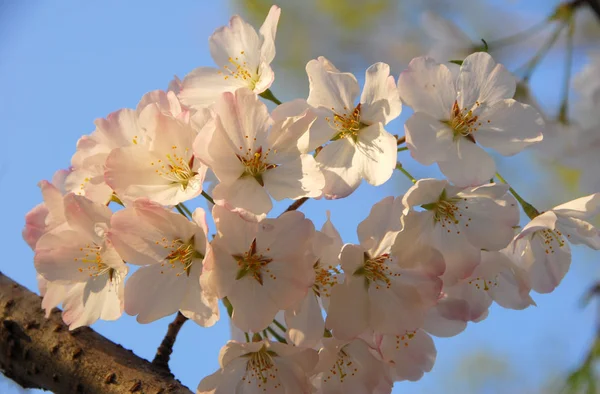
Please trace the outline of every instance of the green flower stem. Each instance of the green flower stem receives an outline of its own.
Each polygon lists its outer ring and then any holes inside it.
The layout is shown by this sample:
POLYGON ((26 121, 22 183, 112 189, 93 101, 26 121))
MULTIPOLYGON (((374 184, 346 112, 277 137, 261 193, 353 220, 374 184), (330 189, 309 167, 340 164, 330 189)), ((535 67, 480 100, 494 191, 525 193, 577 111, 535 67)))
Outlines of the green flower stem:
POLYGON ((408 179, 410 179, 413 184, 417 182, 416 178, 413 177, 409 172, 405 170, 400 162, 397 162, 396 169, 400 170, 408 179))
POLYGON ((269 334, 273 336, 278 342, 282 343, 287 344, 287 340, 277 333, 274 329, 269 326, 266 330, 267 330, 269 334))
POLYGON ((223 303, 226 308, 228 314, 231 319, 233 312, 233 307, 227 297, 224 297, 222 300, 223 303))
POLYGON ((204 191, 202 191, 201 195, 210 203, 214 205, 215 203, 212 197, 204 191))
POLYGON ((540 215, 540 212, 532 205, 524 200, 509 184, 497 171, 496 176, 500 182, 509 185, 509 190, 514 197, 515 197, 529 218, 532 219, 540 215))
POLYGON ((287 328, 281 323, 278 320, 274 319, 273 322, 281 331, 286 332, 287 332, 287 328))
POLYGON ((271 101, 277 105, 281 105, 283 103, 278 99, 276 98, 270 89, 268 89, 258 95, 265 99, 271 101))
POLYGON ((248 344, 250 342, 250 338, 248 333, 246 332, 244 332, 245 339, 248 344))
POLYGON ((188 216, 182 207, 182 204, 177 204, 175 207, 179 213, 188 219, 191 219, 191 216, 188 216))
POLYGON ((410 148, 405 147, 401 147, 396 150, 399 152, 406 151, 410 148))

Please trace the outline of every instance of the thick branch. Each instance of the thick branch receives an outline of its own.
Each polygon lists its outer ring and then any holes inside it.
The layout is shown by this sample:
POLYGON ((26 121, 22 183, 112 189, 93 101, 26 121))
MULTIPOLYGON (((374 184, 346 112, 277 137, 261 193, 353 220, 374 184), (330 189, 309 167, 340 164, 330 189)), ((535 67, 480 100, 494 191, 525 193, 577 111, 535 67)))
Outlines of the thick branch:
POLYGON ((151 394, 166 393, 191 393, 188 389, 163 370, 109 340, 87 327, 69 331, 62 321, 59 310, 55 310, 47 320, 40 306, 40 297, 0 273, 0 370, 7 376, 26 388, 42 388, 58 393, 146 393, 151 394))
POLYGON ((169 362, 177 336, 181 328, 188 318, 179 312, 178 312, 174 321, 169 324, 167 332, 163 340, 157 350, 155 357, 152 362, 152 364, 166 371, 170 371, 169 362))

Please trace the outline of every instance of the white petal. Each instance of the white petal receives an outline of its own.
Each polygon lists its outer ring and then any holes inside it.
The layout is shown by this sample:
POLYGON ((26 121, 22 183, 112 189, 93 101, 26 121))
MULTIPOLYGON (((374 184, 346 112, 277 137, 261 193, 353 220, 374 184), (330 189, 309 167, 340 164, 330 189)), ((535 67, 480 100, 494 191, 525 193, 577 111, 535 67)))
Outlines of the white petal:
POLYGON ((325 57, 319 57, 318 59, 309 61, 306 67, 310 86, 310 92, 307 100, 308 104, 314 107, 322 107, 332 111, 338 114, 351 113, 354 109, 354 103, 359 93, 359 87, 356 78, 350 73, 343 73, 338 70, 325 57))
POLYGON ((402 100, 416 112, 423 112, 438 120, 448 120, 454 103, 456 101, 457 95, 454 79, 451 71, 446 65, 437 63, 434 59, 426 57, 419 57, 412 60, 409 64, 407 69, 400 74, 398 82, 398 89, 402 100))
POLYGON ((213 104, 224 92, 231 92, 246 85, 243 80, 237 79, 218 69, 207 67, 199 67, 192 71, 183 79, 181 89, 178 96, 182 103, 192 108, 201 109, 213 104))
POLYGON ((543 121, 538 112, 532 107, 515 101, 511 99, 498 101, 489 108, 484 109, 479 118, 481 125, 477 131, 473 134, 478 143, 486 147, 493 149, 506 156, 513 155, 521 151, 526 147, 542 140, 543 121))
POLYGON ((404 127, 406 139, 406 144, 410 151, 413 158, 422 164, 426 165, 430 165, 438 161, 446 160, 452 153, 455 148, 454 136, 453 132, 449 127, 427 114, 422 112, 416 112, 406 122, 404 127))
POLYGON ((319 197, 325 185, 325 179, 320 169, 312 155, 303 154, 295 160, 284 164, 273 169, 267 171, 263 176, 265 187, 270 195, 275 199, 279 201, 287 198, 296 199, 303 197, 319 197))
POLYGON ((257 180, 249 176, 245 176, 230 184, 219 183, 213 191, 213 197, 215 201, 219 200, 223 200, 232 206, 238 208, 242 208, 256 214, 267 214, 272 208, 272 202, 264 187, 259 184, 257 180))
POLYGON ((362 179, 360 171, 354 164, 354 157, 356 154, 356 147, 349 139, 345 138, 333 142, 324 147, 319 153, 316 158, 322 170, 325 177, 325 185, 323 192, 328 199, 334 199, 346 197, 350 194, 359 186, 362 179))
POLYGON ((259 31, 263 39, 262 44, 260 49, 261 55, 266 63, 271 63, 275 56, 275 40, 277 27, 281 12, 280 6, 272 5, 268 14, 259 31))
POLYGON ((516 79, 502 64, 497 64, 491 56, 485 52, 478 52, 468 56, 463 62, 461 66, 458 82, 458 91, 460 92, 459 103, 459 108, 467 108, 471 109, 478 102, 481 104, 492 104, 499 100, 510 99, 514 96, 516 88, 516 79))
POLYGON ((388 65, 384 63, 377 63, 367 68, 365 79, 365 84, 361 96, 361 118, 372 124, 378 122, 386 124, 400 115, 402 107, 400 96, 393 77, 390 74, 390 69, 388 65))
POLYGON ((358 166, 364 179, 371 184, 375 186, 381 185, 390 179, 395 168, 397 156, 397 145, 396 138, 386 131, 381 123, 378 123, 367 127, 359 132, 358 139, 356 146, 356 152, 353 162, 353 166, 358 166))
POLYGON ((441 171, 451 182, 458 186, 476 186, 484 183, 488 183, 495 173, 496 166, 493 159, 479 146, 465 138, 460 138, 454 146, 456 150, 443 161, 438 162, 441 171))

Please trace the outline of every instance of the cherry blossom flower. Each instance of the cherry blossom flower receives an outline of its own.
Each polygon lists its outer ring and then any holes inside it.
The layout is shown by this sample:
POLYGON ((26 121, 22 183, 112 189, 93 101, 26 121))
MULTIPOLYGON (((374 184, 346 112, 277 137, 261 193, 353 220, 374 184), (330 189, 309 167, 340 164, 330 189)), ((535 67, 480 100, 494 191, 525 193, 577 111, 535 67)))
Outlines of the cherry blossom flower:
POLYGON ((527 272, 532 289, 539 293, 548 293, 553 291, 559 284, 569 269, 571 261, 571 254, 569 243, 576 244, 583 244, 595 250, 600 250, 600 232, 591 224, 585 220, 590 219, 600 213, 600 193, 596 193, 560 205, 535 217, 523 229, 515 238, 507 251, 512 258, 527 272))
POLYGON ((312 288, 302 300, 295 305, 285 311, 285 320, 287 327, 287 335, 291 342, 297 346, 314 347, 320 342, 323 336, 325 325, 322 306, 327 308, 332 287, 343 281, 343 276, 338 268, 339 262, 339 255, 343 245, 342 239, 333 225, 327 211, 327 219, 321 230, 316 232, 312 243, 311 258, 313 262, 314 282, 312 288))
POLYGON ((275 394, 279 393, 294 394, 304 394, 312 392, 312 385, 308 379, 308 375, 318 362, 318 355, 314 349, 298 347, 265 340, 251 343, 239 343, 231 340, 222 348, 219 357, 220 369, 203 379, 198 386, 196 394, 228 394, 232 393, 249 394, 275 394))
POLYGON ((206 238, 207 228, 204 210, 197 208, 193 215, 193 222, 183 216, 145 199, 138 199, 131 205, 112 216, 109 238, 117 251, 128 263, 142 266, 128 279, 125 288, 125 311, 132 315, 138 315, 137 320, 141 323, 148 323, 178 311, 203 326, 212 326, 219 317, 217 297, 203 290, 199 282, 202 269, 202 260, 207 253, 208 244, 206 238))
POLYGON ((360 338, 349 341, 344 341, 334 338, 324 338, 323 346, 319 352, 319 360, 314 371, 316 375, 313 379, 313 383, 317 388, 317 394, 348 394, 373 393, 377 387, 386 382, 391 389, 391 380, 387 373, 386 364, 377 355, 376 349, 372 349, 366 341, 360 338))
POLYGON ((493 184, 465 188, 453 186, 444 180, 422 179, 407 191, 402 200, 404 207, 404 229, 397 237, 391 253, 405 259, 422 245, 428 245, 438 250, 444 257, 446 268, 443 276, 444 284, 450 285, 470 276, 481 260, 481 250, 497 251, 506 247, 514 236, 514 229, 519 223, 519 211, 516 200, 509 194, 507 185, 493 184))
POLYGON ((277 200, 320 196, 324 183, 324 178, 312 155, 301 153, 298 148, 298 140, 307 130, 315 119, 315 115, 307 111, 298 116, 274 122, 270 117, 266 105, 260 101, 256 95, 247 89, 240 89, 233 93, 224 93, 214 107, 217 116, 214 131, 208 120, 194 144, 194 151, 198 158, 211 167, 220 183, 214 188, 213 194, 214 200, 222 200, 235 207, 244 209, 258 215, 268 213, 272 207, 271 196, 277 200))
POLYGON ((376 186, 383 184, 390 178, 396 165, 397 149, 397 139, 383 128, 386 124, 400 115, 401 109, 401 102, 388 65, 383 63, 376 63, 366 70, 365 83, 359 103, 355 104, 359 94, 359 86, 355 77, 349 73, 342 73, 323 56, 309 62, 306 67, 310 85, 310 92, 306 103, 316 109, 320 119, 310 129, 312 143, 322 145, 331 140, 315 157, 324 172, 326 184, 324 191, 325 197, 331 199, 346 197, 358 187, 362 179, 376 186))
POLYGON ((38 205, 26 214, 25 219, 25 226, 22 232, 22 236, 33 251, 37 243, 41 236, 66 222, 64 211, 63 197, 64 193, 64 183, 69 171, 63 170, 59 170, 54 175, 51 183, 47 181, 41 181, 38 185, 41 190, 44 202, 38 205))
POLYGON ((542 140, 543 120, 533 107, 513 100, 516 86, 515 77, 501 65, 496 63, 488 53, 478 52, 467 57, 458 71, 451 65, 440 64, 428 57, 420 57, 412 60, 408 68, 399 76, 398 87, 403 101, 416 111, 405 123, 406 142, 413 158, 422 164, 430 165, 437 161, 440 169, 449 180, 459 186, 473 186, 488 182, 495 174, 495 162, 480 146, 490 148, 505 156, 514 155, 530 145, 542 140))
POLYGON ((379 352, 383 360, 389 364, 390 373, 392 380, 397 381, 407 380, 414 381, 421 379, 425 372, 430 372, 434 365, 437 354, 435 346, 431 337, 422 329, 408 330, 404 334, 388 335, 375 335, 379 352))
POLYGON ((525 271, 514 263, 510 258, 500 252, 490 252, 482 251, 481 262, 470 276, 451 286, 446 286, 442 289, 444 301, 438 304, 437 308, 442 317, 449 320, 478 321, 486 314, 493 301, 505 308, 521 310, 535 304, 529 294, 531 288, 525 271))
POLYGON ((141 111, 138 122, 140 127, 153 137, 152 139, 136 140, 132 145, 113 149, 106 159, 106 167, 105 178, 106 182, 118 195, 120 199, 126 202, 143 197, 164 205, 174 205, 198 196, 202 191, 202 184, 207 168, 194 157, 192 150, 192 144, 197 135, 197 131, 189 124, 185 123, 162 111, 158 104, 150 104, 141 111))
POLYGON ((437 277, 443 273, 443 264, 438 254, 438 261, 407 261, 399 259, 390 252, 401 226, 400 217, 402 207, 400 199, 389 197, 374 205, 370 215, 357 227, 360 245, 346 244, 342 250, 340 258, 345 275, 344 283, 333 287, 325 326, 332 330, 335 337, 341 339, 352 339, 369 329, 382 334, 394 334, 422 325, 427 310, 436 304, 443 282, 437 277))
POLYGON ((265 219, 260 222, 249 220, 216 204, 212 211, 218 233, 211 243, 212 247, 206 258, 205 270, 201 278, 203 286, 214 290, 219 298, 227 297, 233 307, 232 323, 244 331, 259 332, 267 328, 278 311, 288 309, 304 298, 314 282, 313 261, 306 252, 310 247, 314 233, 314 226, 302 213, 295 211, 287 212, 275 219, 265 219))
POLYGON ((185 104, 196 109, 204 108, 210 105, 224 92, 232 92, 243 87, 247 88, 257 94, 262 93, 270 87, 274 79, 274 73, 270 65, 275 56, 275 37, 281 9, 274 5, 270 10, 263 24, 258 32, 240 17, 236 15, 231 18, 229 26, 225 26, 218 28, 209 39, 210 54, 219 68, 201 67, 197 68, 188 74, 181 83, 179 98, 185 104))
POLYGON ((55 282, 69 286, 63 300, 63 320, 72 329, 85 325, 90 325, 98 319, 115 320, 121 316, 123 309, 123 281, 127 273, 127 268, 107 237, 112 213, 109 208, 102 204, 98 204, 84 197, 69 193, 64 198, 64 211, 66 223, 43 235, 36 244, 35 265, 37 271, 51 283, 55 282))

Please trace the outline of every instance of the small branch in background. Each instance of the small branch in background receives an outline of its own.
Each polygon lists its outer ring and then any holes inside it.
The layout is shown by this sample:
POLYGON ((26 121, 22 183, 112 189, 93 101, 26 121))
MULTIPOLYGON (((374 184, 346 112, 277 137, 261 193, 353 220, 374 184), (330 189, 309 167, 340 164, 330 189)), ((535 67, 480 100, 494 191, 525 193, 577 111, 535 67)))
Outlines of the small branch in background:
POLYGON ((155 356, 152 362, 153 365, 162 369, 170 372, 169 365, 170 355, 172 354, 174 345, 178 334, 181 328, 188 318, 179 312, 178 312, 174 320, 169 324, 167 332, 163 340, 158 348, 155 356))
POLYGON ((284 212, 285 213, 287 212, 296 210, 306 202, 309 198, 307 197, 303 197, 293 202, 284 212))
POLYGON ((406 141, 406 137, 404 136, 397 138, 397 145, 400 145, 405 143, 406 141))

